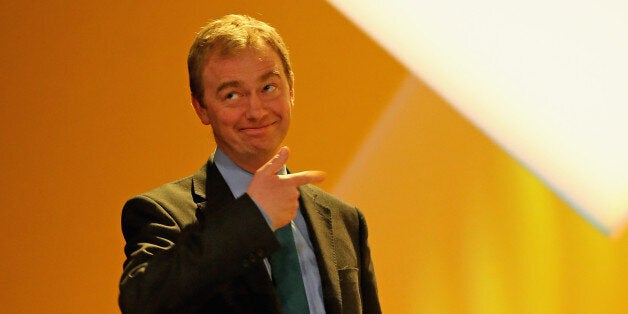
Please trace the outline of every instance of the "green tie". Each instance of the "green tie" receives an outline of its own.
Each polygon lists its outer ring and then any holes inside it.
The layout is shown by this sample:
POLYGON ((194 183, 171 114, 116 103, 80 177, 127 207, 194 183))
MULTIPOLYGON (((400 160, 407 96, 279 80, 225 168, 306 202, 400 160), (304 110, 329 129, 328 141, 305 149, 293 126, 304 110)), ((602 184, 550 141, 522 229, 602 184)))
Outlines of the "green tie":
POLYGON ((276 236, 281 245, 280 249, 273 253, 269 259, 271 266, 272 275, 275 287, 283 308, 285 314, 309 313, 309 310, 298 257, 291 226, 291 222, 289 224, 275 231, 276 236))

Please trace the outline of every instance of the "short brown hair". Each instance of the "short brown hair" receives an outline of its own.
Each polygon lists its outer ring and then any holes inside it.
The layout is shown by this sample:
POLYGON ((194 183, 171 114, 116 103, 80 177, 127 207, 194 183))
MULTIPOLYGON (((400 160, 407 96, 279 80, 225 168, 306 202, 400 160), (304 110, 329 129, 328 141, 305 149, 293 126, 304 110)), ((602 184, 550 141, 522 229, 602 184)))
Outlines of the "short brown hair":
POLYGON ((202 75, 204 63, 210 54, 219 49, 219 53, 226 56, 247 48, 259 48, 265 43, 278 54, 283 64, 284 69, 290 88, 293 86, 293 74, 291 67, 288 50, 282 38, 272 26, 248 16, 231 14, 212 21, 203 27, 197 35, 195 40, 190 48, 188 58, 188 69, 190 89, 193 97, 202 104, 204 95, 202 75))

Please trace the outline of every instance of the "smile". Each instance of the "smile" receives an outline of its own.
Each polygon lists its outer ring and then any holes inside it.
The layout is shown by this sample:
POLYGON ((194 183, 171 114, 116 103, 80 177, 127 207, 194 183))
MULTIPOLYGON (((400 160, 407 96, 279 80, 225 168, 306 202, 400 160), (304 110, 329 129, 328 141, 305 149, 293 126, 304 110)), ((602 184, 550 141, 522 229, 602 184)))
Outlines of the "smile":
POLYGON ((274 125, 278 123, 278 121, 274 121, 274 122, 267 124, 257 126, 253 126, 240 128, 240 131, 250 135, 260 135, 264 133, 274 125))

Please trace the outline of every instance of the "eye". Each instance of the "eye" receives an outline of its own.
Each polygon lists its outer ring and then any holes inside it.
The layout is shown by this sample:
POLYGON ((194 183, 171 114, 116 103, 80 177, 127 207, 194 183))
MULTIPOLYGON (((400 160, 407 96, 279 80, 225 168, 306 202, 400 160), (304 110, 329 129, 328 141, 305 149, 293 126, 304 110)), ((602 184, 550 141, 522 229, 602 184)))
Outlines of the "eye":
POLYGON ((225 95, 225 99, 228 100, 234 100, 238 98, 239 96, 238 94, 234 92, 230 92, 225 95))
POLYGON ((276 86, 269 84, 270 85, 266 85, 263 87, 263 91, 266 92, 270 92, 275 90, 276 88, 276 86))

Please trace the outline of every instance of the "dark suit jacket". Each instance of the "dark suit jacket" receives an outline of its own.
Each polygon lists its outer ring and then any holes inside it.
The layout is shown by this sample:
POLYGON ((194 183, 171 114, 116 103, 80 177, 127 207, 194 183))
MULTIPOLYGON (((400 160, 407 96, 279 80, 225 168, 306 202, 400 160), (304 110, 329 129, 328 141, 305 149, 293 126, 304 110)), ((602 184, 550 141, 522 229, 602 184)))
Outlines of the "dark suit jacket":
MULTIPOLYGON (((120 283, 119 305, 124 313, 282 313, 272 282, 263 262, 280 245, 253 201, 247 194, 235 199, 211 158, 206 165, 193 175, 165 185, 131 199, 125 204, 122 214, 122 230, 126 241, 124 270, 120 283)), ((368 243, 366 222, 360 211, 312 185, 299 187, 301 207, 316 254, 322 283, 326 313, 381 313, 368 243)))

